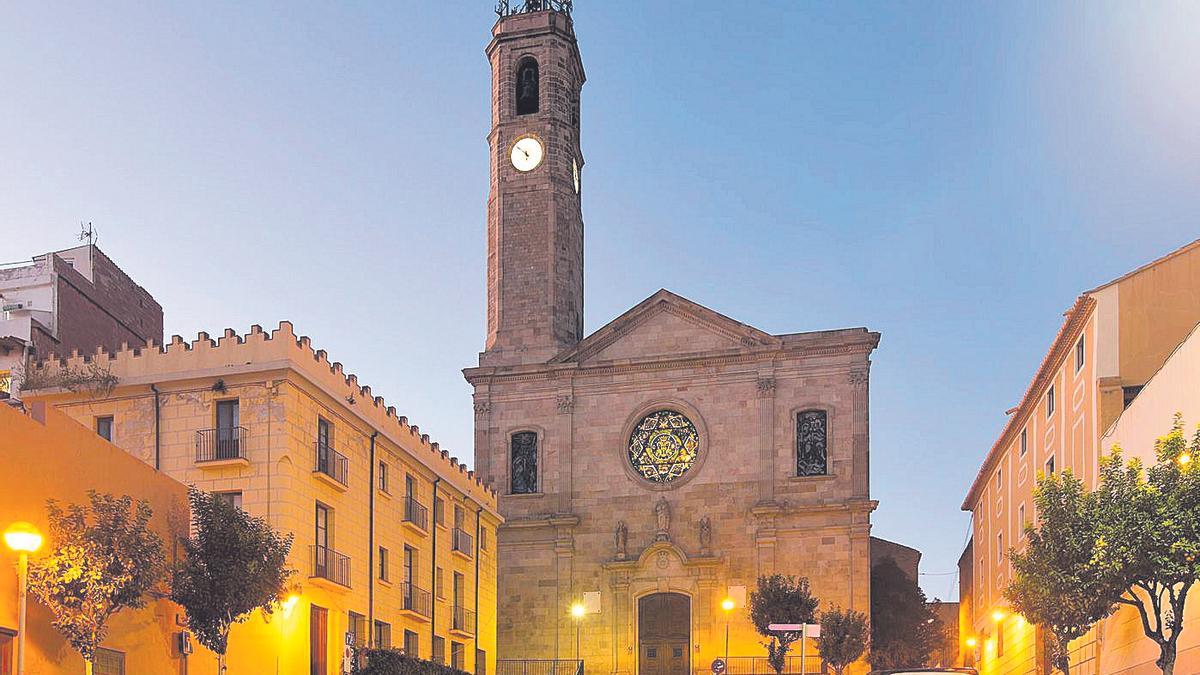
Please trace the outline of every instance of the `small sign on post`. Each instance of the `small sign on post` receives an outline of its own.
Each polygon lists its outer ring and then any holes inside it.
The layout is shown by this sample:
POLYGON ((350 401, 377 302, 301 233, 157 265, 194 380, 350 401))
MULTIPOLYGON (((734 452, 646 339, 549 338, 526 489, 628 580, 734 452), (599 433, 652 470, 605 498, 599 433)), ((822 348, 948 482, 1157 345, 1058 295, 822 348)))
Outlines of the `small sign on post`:
POLYGON ((724 660, 720 658, 713 659, 711 666, 711 672, 715 675, 723 675, 726 671, 726 664, 724 660))

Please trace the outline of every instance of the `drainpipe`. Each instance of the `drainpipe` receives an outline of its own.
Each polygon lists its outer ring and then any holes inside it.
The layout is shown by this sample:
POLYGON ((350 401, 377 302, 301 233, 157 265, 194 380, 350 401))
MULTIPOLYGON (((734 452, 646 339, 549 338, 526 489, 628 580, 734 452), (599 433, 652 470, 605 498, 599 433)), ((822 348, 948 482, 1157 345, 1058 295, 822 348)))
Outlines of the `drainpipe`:
POLYGON ((438 486, 441 480, 438 476, 433 483, 433 497, 431 501, 431 525, 432 537, 431 593, 432 599, 430 613, 431 637, 431 657, 433 656, 434 640, 436 636, 436 624, 437 590, 436 586, 437 562, 437 527, 435 507, 438 493, 438 486))
POLYGON ((369 563, 368 588, 368 629, 367 641, 368 647, 373 646, 374 628, 374 600, 375 562, 374 558, 376 549, 375 544, 375 511, 376 491, 375 486, 376 474, 376 439, 379 432, 374 430, 370 438, 370 467, 369 474, 370 478, 369 495, 369 547, 368 559, 369 563))
POLYGON ((479 620, 479 591, 480 579, 479 574, 480 564, 480 542, 481 524, 480 517, 483 509, 481 505, 477 510, 476 517, 475 549, 474 562, 475 571, 474 588, 474 609, 476 616, 476 623, 473 641, 476 646, 474 657, 475 668, 474 672, 479 674, 478 653, 479 655, 478 642, 479 620))
POLYGON ((154 395, 155 439, 155 460, 154 464, 156 471, 161 469, 161 445, 160 422, 160 393, 156 385, 152 383, 150 388, 154 395))

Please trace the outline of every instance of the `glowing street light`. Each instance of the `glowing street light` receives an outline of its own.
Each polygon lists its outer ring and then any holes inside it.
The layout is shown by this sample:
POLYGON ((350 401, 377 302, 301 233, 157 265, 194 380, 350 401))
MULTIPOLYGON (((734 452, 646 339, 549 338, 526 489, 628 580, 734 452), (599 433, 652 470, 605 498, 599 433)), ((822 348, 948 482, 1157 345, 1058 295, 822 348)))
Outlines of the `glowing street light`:
POLYGON ((977 646, 978 642, 975 637, 968 637, 965 642, 966 646, 973 648, 977 646))
POLYGON ((12 550, 18 553, 18 569, 19 585, 17 655, 17 675, 24 675, 27 595, 28 577, 28 556, 42 547, 43 537, 36 527, 28 522, 21 521, 11 524, 4 532, 3 537, 6 545, 12 550))
POLYGON ((1002 621, 1006 616, 1005 612, 1001 610, 995 610, 992 614, 993 621, 998 622, 1002 621))
POLYGON ((575 660, 578 662, 580 658, 580 632, 582 621, 586 612, 585 606, 579 602, 574 602, 570 608, 570 613, 576 624, 576 647, 575 660))
POLYGON ((726 670, 728 671, 729 665, 728 661, 729 657, 729 620, 731 611, 735 608, 735 603, 733 599, 726 597, 721 603, 721 607, 725 614, 726 621, 725 640, 725 656, 726 670))

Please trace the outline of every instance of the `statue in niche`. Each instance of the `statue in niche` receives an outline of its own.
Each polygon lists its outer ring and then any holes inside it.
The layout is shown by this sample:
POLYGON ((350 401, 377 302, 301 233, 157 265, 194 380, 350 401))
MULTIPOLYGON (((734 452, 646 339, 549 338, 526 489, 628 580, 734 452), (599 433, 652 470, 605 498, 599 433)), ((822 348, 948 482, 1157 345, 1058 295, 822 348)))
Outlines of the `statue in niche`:
POLYGON ((654 509, 657 525, 657 531, 655 537, 655 541, 670 541, 670 536, 669 532, 671 517, 669 504, 664 497, 660 497, 659 501, 655 505, 654 509))
POLYGON ((628 536, 627 527, 624 521, 618 521, 615 532, 615 552, 617 560, 625 560, 627 557, 627 538, 628 536))
POLYGON ((701 554, 708 554, 711 548, 712 535, 711 530, 711 523, 708 516, 703 516, 699 522, 699 535, 701 554))

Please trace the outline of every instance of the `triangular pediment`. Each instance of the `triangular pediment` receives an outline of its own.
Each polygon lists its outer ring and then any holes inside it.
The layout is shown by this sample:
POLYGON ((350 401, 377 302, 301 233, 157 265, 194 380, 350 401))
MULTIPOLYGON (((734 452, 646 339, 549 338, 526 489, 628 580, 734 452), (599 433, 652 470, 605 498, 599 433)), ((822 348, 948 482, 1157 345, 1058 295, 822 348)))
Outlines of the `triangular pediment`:
POLYGON ((709 309, 666 290, 661 290, 552 360, 558 363, 638 360, 735 351, 779 344, 778 338, 709 309))

